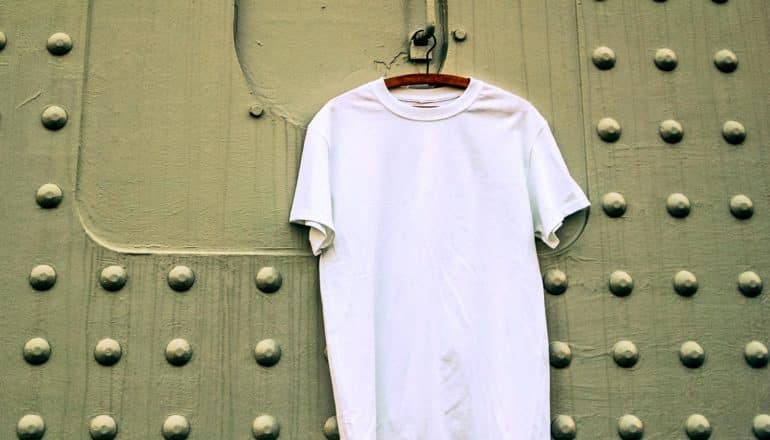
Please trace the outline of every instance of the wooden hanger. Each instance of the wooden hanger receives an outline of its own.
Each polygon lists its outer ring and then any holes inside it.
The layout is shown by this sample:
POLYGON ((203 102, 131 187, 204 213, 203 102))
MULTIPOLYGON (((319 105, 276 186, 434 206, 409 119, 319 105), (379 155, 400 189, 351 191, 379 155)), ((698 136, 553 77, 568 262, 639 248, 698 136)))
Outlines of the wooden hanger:
MULTIPOLYGON (((385 84, 388 89, 406 85, 426 84, 431 85, 441 85, 454 87, 462 89, 466 89, 470 81, 470 78, 456 75, 435 73, 431 75, 428 71, 430 63, 429 53, 436 47, 436 40, 435 35, 429 35, 434 41, 433 45, 426 53, 426 73, 420 73, 406 74, 385 78, 385 84)), ((414 33, 411 39, 414 40, 418 34, 422 29, 414 33)))

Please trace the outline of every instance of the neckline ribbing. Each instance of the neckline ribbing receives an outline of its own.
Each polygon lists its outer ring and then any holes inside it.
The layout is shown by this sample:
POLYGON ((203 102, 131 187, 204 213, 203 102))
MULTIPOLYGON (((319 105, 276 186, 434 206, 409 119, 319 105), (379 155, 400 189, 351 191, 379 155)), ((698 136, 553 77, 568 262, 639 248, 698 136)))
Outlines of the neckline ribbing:
MULTIPOLYGON (((482 81, 473 77, 469 77, 470 80, 468 85, 459 96, 452 101, 436 107, 415 107, 401 101, 390 91, 385 83, 385 77, 383 75, 377 79, 370 82, 370 84, 374 93, 381 103, 394 113, 403 117, 414 120, 430 121, 447 118, 455 115, 466 109, 474 100, 478 95, 482 87, 482 81)), ((414 89, 414 94, 410 93, 409 98, 429 98, 433 95, 420 95, 420 89, 414 89)))

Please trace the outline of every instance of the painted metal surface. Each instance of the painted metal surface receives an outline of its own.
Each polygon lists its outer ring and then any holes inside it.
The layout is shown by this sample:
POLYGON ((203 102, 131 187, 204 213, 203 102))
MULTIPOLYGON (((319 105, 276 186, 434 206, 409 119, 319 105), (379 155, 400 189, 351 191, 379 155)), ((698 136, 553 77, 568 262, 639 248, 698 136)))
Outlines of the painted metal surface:
MULTIPOLYGON (((228 438, 334 439, 336 430, 330 380, 325 356, 316 259, 310 253, 305 228, 287 224, 305 125, 326 99, 378 76, 423 71, 425 65, 408 62, 408 36, 426 24, 425 2, 388 3, 336 2, 177 1, 53 0, 44 7, 0 0, 0 159, 2 166, 0 306, 0 430, 2 438, 191 439, 228 438)), ((770 303, 763 285, 769 274, 768 172, 770 7, 765 0, 696 1, 546 0, 498 2, 438 0, 436 15, 437 45, 430 70, 476 76, 531 100, 549 120, 569 167, 594 204, 565 223, 559 233, 563 243, 555 252, 540 245, 551 344, 553 437, 557 439, 770 439, 770 378, 767 347, 770 342, 770 303)))

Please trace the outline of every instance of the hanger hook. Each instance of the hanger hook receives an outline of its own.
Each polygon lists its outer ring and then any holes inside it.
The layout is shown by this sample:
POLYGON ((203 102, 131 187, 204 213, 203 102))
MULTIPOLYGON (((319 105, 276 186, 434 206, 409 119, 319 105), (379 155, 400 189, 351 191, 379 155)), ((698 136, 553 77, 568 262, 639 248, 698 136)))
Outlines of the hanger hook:
MULTIPOLYGON (((433 39, 433 45, 427 50, 426 55, 426 74, 429 74, 430 56, 430 52, 434 49, 437 44, 437 40, 434 33, 427 37, 426 41, 431 38, 433 39)), ((411 40, 417 41, 418 39, 417 35, 421 33, 425 32, 425 29, 419 29, 412 34, 411 40)))

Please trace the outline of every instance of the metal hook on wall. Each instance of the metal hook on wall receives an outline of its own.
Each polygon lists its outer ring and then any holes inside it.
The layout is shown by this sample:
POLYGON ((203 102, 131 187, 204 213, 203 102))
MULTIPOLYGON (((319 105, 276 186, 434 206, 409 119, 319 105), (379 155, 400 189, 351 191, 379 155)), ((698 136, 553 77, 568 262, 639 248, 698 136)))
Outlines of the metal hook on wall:
POLYGON ((426 24, 424 28, 417 31, 412 37, 412 39, 416 45, 426 45, 429 38, 434 37, 436 22, 436 7, 435 0, 426 0, 426 24))
POLYGON ((436 27, 437 22, 436 15, 436 0, 426 0, 426 25, 412 34, 409 43, 409 59, 413 61, 425 61, 430 64, 431 56, 431 51, 437 46, 436 27), (432 37, 434 41, 433 46, 427 48, 428 42, 432 37))

